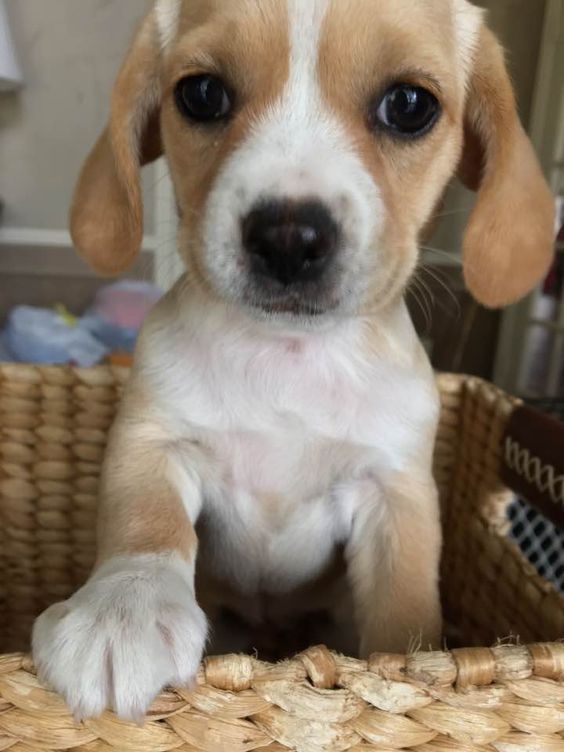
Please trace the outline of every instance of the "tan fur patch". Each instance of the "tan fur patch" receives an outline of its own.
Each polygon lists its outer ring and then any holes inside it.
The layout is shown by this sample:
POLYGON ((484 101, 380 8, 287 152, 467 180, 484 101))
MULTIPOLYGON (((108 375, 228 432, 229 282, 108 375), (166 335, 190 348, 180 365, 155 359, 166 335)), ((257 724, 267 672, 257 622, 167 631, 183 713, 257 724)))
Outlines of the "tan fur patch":
POLYGON ((190 241, 184 244, 193 254, 196 268, 200 268, 197 256, 201 250, 199 221, 212 185, 221 167, 249 132, 251 126, 280 96, 289 74, 289 54, 288 21, 285 3, 281 0, 266 0, 258 4, 249 0, 233 3, 226 0, 213 0, 213 2, 197 2, 185 4, 181 19, 180 38, 164 73, 162 122, 164 138, 179 203, 183 207, 189 207, 181 221, 183 238, 190 241), (177 111, 172 95, 174 86, 183 76, 207 71, 220 76, 234 93, 235 117, 226 126, 218 125, 216 129, 202 129, 187 123, 177 111))
POLYGON ((136 394, 132 387, 112 431, 103 470, 99 519, 99 563, 114 556, 137 554, 177 552, 190 562, 194 562, 197 549, 197 537, 177 489, 172 485, 170 459, 166 451, 166 437, 157 426, 144 425, 141 434, 135 426, 135 416, 148 413, 144 398, 136 394))
MULTIPOLYGON (((383 0, 377 4, 349 0, 345 2, 333 2, 325 20, 320 49, 319 68, 320 85, 328 105, 343 123, 364 164, 382 193, 387 214, 383 236, 389 254, 380 262, 396 268, 396 285, 388 286, 389 294, 397 294, 397 285, 403 285, 414 261, 413 251, 420 233, 440 199, 445 184, 455 168, 461 148, 461 127, 465 94, 463 80, 457 76, 457 51, 453 43, 452 17, 449 6, 444 3, 415 4, 396 0, 383 0), (390 85, 400 82, 423 86, 432 91, 441 101, 444 114, 435 129, 424 138, 410 143, 398 140, 381 130, 371 131, 368 127, 370 102, 374 107, 390 85)), ((383 304, 384 291, 375 287, 373 300, 383 304)))
POLYGON ((431 477, 417 476, 416 468, 410 477, 396 476, 387 484, 385 500, 390 518, 376 529, 370 524, 365 525, 349 560, 349 573, 355 592, 357 616, 361 631, 361 653, 365 658, 374 652, 404 653, 416 646, 438 649, 442 625, 438 581, 438 573, 441 548, 441 528, 439 519, 436 486, 431 477), (382 609, 381 603, 386 603, 386 608, 382 609))

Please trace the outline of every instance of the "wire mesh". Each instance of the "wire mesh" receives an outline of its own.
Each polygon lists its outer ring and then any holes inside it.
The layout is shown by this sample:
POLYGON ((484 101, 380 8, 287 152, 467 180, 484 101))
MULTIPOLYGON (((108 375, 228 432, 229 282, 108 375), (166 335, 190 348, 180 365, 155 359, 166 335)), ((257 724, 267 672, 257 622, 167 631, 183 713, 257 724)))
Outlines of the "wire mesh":
POLYGON ((517 499, 509 508, 509 516, 511 524, 511 537, 516 541, 524 555, 543 577, 553 583, 564 594, 564 535, 548 520, 523 499, 517 499))
MULTIPOLYGON (((564 532, 559 531, 552 522, 547 519, 525 500, 517 498, 508 510, 510 524, 510 536, 519 546, 524 555, 543 577, 554 584, 564 594, 564 532)), ((564 399, 551 400, 551 399, 530 401, 531 405, 561 420, 564 419, 564 399)))

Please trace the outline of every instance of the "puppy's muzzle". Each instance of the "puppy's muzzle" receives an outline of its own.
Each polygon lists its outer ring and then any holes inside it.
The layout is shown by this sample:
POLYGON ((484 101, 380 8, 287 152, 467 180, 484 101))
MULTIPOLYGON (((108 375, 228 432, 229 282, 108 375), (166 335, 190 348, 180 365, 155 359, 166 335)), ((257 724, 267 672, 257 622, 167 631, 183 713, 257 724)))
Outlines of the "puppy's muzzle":
POLYGON ((284 288, 299 284, 316 283, 322 280, 336 255, 339 236, 338 227, 327 208, 320 201, 312 200, 298 202, 286 200, 264 203, 255 208, 243 219, 242 226, 243 246, 249 257, 252 272, 256 279, 284 288))

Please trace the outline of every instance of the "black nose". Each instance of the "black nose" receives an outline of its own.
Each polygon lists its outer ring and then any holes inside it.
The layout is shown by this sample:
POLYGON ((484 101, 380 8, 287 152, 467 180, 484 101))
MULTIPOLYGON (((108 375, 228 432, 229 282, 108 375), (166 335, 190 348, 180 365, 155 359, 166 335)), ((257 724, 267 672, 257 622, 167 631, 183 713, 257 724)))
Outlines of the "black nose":
POLYGON ((253 210, 243 221, 242 231, 244 248, 251 257, 252 265, 255 272, 273 279, 286 286, 299 282, 315 281, 320 278, 334 255, 338 240, 338 228, 329 211, 322 203, 313 200, 302 202, 281 201, 264 204, 253 210))

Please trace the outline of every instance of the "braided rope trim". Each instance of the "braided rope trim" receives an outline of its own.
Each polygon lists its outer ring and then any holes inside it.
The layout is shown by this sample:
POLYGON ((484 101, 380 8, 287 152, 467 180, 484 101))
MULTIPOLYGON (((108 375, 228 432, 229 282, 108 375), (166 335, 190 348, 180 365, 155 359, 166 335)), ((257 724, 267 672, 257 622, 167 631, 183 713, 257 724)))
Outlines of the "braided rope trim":
POLYGON ((98 719, 74 724, 61 698, 38 683, 30 658, 18 655, 0 657, 0 751, 67 750, 94 752, 170 752, 251 752, 255 750, 310 752, 367 752, 371 750, 415 750, 419 752, 463 752, 493 750, 500 752, 564 752, 564 644, 541 644, 527 647, 508 645, 487 649, 471 649, 404 656, 375 655, 367 662, 334 655, 323 647, 312 648, 291 661, 272 666, 247 656, 230 656, 207 659, 201 668, 194 689, 164 692, 154 704, 143 727, 122 723, 109 711, 98 719))
POLYGON ((548 494, 554 504, 564 506, 564 475, 557 474, 556 468, 544 462, 538 457, 533 455, 517 441, 508 436, 505 443, 505 461, 510 468, 533 485, 543 494, 548 494))

